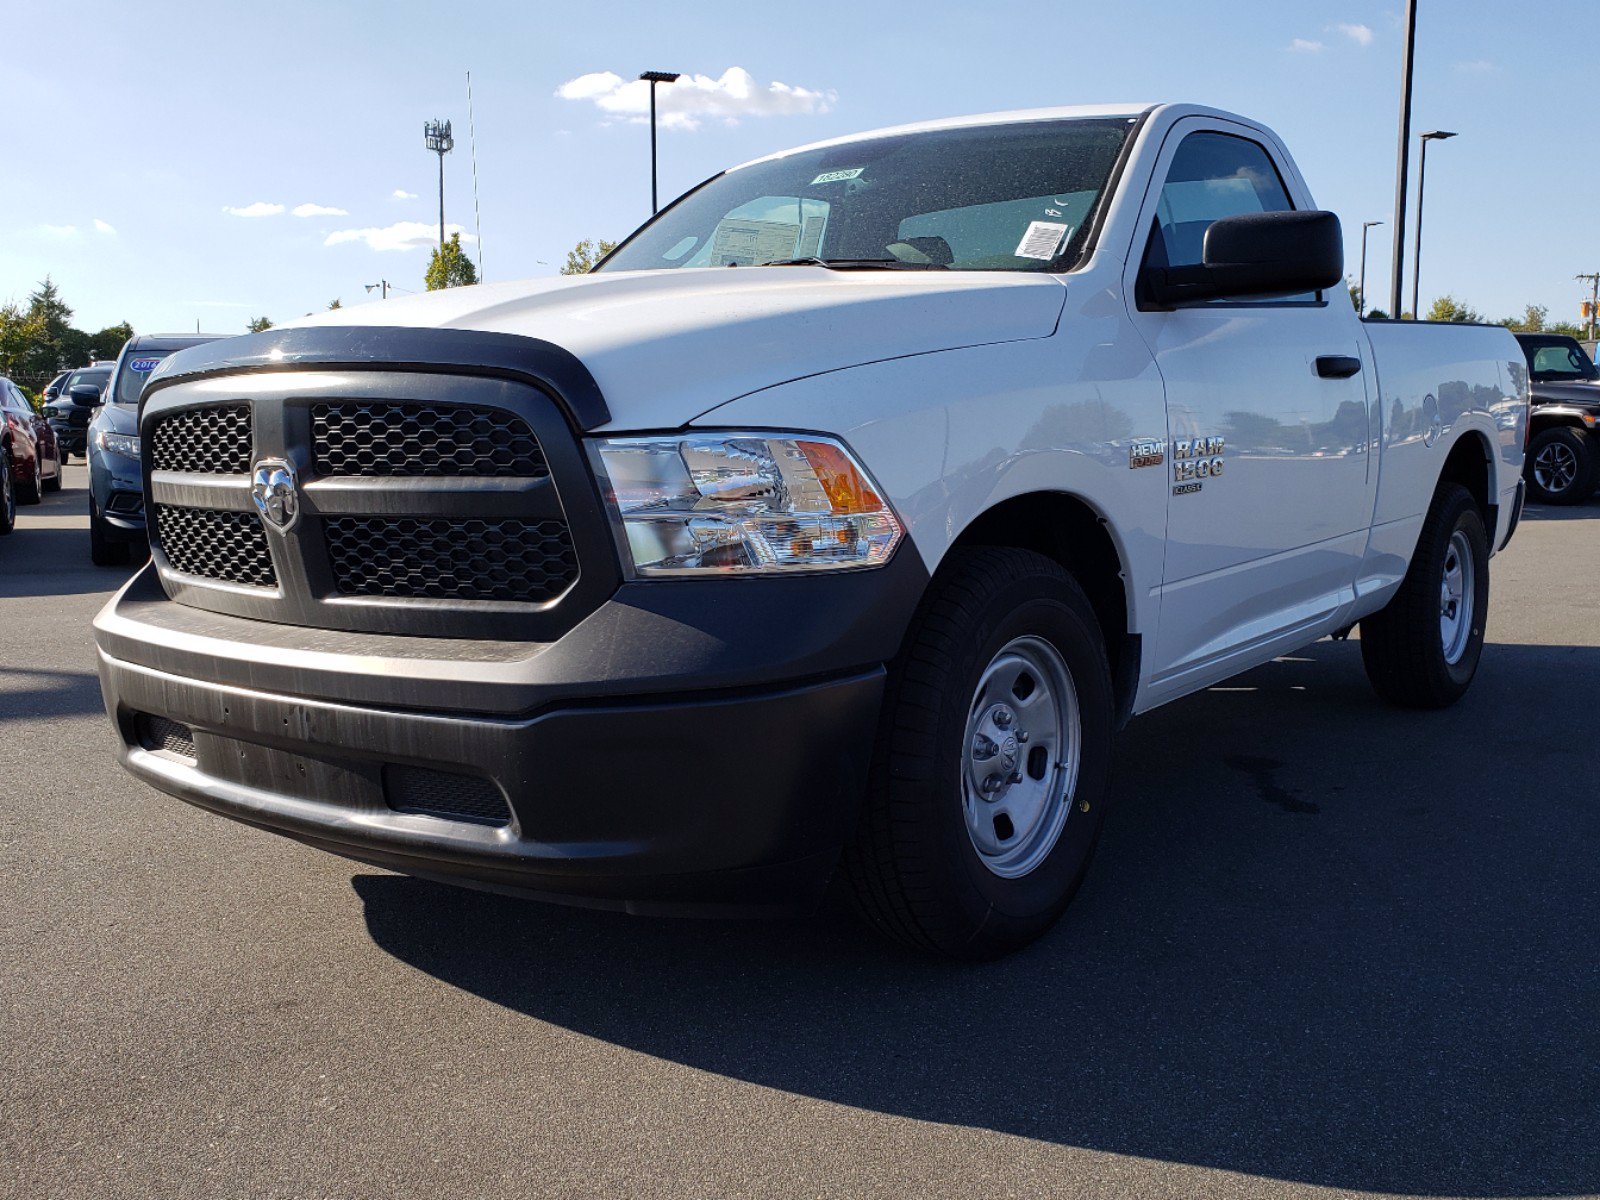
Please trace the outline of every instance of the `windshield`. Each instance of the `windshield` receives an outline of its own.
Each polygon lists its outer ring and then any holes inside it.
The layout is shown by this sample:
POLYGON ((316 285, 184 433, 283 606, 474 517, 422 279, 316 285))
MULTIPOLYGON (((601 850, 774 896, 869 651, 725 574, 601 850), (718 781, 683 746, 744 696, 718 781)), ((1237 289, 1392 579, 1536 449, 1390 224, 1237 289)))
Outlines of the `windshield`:
POLYGON ((120 365, 114 397, 116 404, 136 405, 146 383, 157 365, 175 351, 169 350, 153 350, 127 354, 120 365))
POLYGON ((641 229, 598 268, 603 271, 742 266, 814 258, 857 265, 883 263, 931 268, 1024 271, 1061 269, 1082 251, 1089 221, 1136 119, 1107 119, 1024 122, 889 136, 796 153, 736 169, 707 182, 641 229))
POLYGON ((1565 337, 1537 338, 1524 339, 1523 343, 1532 379, 1542 382, 1577 381, 1600 381, 1600 371, 1575 340, 1565 337))

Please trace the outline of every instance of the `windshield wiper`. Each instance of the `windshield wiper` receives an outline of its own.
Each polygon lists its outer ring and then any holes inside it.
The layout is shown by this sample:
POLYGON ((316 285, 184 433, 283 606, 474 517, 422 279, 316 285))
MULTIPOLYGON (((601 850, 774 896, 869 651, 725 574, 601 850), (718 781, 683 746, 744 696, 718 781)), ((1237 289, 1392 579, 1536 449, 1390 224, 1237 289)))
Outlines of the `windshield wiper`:
POLYGON ((884 259, 858 258, 824 258, 816 256, 808 256, 762 262, 754 265, 761 266, 820 266, 835 270, 858 270, 873 269, 896 270, 942 270, 947 268, 944 264, 929 262, 917 263, 892 258, 884 259))

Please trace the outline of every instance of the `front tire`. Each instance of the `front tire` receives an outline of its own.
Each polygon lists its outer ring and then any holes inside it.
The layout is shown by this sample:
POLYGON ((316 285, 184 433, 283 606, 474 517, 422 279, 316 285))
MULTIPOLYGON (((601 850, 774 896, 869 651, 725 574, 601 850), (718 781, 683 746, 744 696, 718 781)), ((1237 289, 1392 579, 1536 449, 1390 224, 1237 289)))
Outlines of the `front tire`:
POLYGON ((890 673, 867 807, 845 858, 845 877, 864 916, 881 932, 925 951, 959 959, 990 959, 1021 948, 1045 933, 1062 914, 1086 874, 1103 820, 1114 712, 1113 694, 1104 640, 1093 609, 1078 584, 1057 562, 1027 550, 985 547, 955 551, 938 572, 890 673))
POLYGON ((16 521, 16 493, 12 470, 12 462, 9 447, 0 445, 0 536, 10 535, 14 530, 16 521))
POLYGON ((1586 431, 1570 426, 1556 426, 1544 430, 1535 436, 1529 445, 1525 475, 1531 500, 1553 505, 1569 505, 1585 501, 1595 490, 1597 461, 1594 441, 1586 431))
POLYGON ((42 461, 36 449, 35 451, 30 481, 16 489, 17 503, 25 505, 36 505, 42 502, 43 494, 42 461))
POLYGON ((90 520, 89 524, 91 561, 95 566, 127 566, 131 559, 131 549, 127 542, 114 540, 110 534, 107 522, 101 517, 91 495, 90 504, 90 520))
POLYGON ((1405 579, 1388 606, 1360 622, 1360 643, 1367 676, 1380 697, 1402 707, 1438 710, 1457 702, 1471 684, 1481 656, 1489 597, 1489 546, 1484 524, 1472 495, 1460 485, 1445 483, 1436 492, 1405 579))

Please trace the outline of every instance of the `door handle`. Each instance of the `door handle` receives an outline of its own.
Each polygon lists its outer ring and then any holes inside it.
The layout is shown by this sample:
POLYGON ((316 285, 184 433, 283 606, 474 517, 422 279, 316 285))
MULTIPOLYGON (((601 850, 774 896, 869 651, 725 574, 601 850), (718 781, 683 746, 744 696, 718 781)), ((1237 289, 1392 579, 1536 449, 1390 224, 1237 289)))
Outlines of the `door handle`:
POLYGON ((1323 355, 1316 358, 1315 362, 1317 375, 1322 378, 1339 379, 1351 378, 1362 370, 1361 360, 1357 357, 1341 355, 1323 355))

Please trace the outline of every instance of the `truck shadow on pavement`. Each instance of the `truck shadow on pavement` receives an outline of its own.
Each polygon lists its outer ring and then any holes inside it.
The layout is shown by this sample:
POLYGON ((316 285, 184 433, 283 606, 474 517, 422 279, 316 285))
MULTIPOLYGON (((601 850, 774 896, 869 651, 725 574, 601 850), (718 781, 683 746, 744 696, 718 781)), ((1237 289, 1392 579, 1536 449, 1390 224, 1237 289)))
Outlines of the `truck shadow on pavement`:
POLYGON ((1600 679, 1600 648, 1490 645, 1474 692, 1450 713, 1396 713, 1367 690, 1356 644, 1322 643, 1134 722, 1118 743, 1111 810, 1097 865, 1061 927, 1027 953, 984 967, 928 963, 881 944, 839 913, 783 924, 663 921, 549 907, 397 877, 361 874, 353 880, 376 944, 416 968, 527 1016, 692 1068, 839 1104, 1080 1147, 1344 1189, 1431 1195, 1574 1195, 1600 1191, 1600 819, 1591 754, 1573 721, 1550 721, 1550 677, 1600 679))
POLYGON ((98 675, 92 672, 0 666, 0 722, 77 716, 105 711, 98 675))

